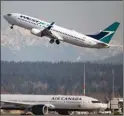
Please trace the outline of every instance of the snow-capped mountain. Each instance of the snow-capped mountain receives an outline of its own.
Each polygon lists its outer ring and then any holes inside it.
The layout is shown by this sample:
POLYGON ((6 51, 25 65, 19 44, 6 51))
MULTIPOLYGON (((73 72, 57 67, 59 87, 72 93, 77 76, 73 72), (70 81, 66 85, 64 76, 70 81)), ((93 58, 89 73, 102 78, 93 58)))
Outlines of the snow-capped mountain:
POLYGON ((100 62, 98 63, 104 64, 108 63, 117 64, 123 64, 123 53, 122 52, 118 54, 117 54, 114 56, 109 57, 98 61, 95 61, 95 63, 100 62))

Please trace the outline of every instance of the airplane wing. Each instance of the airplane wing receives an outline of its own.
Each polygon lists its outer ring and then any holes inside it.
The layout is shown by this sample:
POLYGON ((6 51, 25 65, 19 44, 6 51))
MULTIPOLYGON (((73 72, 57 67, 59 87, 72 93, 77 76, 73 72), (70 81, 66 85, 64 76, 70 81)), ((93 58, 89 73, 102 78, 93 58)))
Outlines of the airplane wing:
POLYGON ((49 37, 55 39, 57 39, 61 41, 63 41, 63 39, 59 34, 55 32, 50 32, 53 34, 48 36, 49 37))
POLYGON ((18 106, 23 106, 28 107, 32 106, 36 105, 34 106, 39 105, 43 105, 48 106, 46 107, 53 109, 51 108, 55 108, 55 106, 51 104, 48 103, 44 104, 45 103, 32 102, 29 103, 27 100, 27 102, 13 101, 9 101, 1 100, 2 103, 11 104, 18 106))
POLYGON ((42 30, 33 28, 31 31, 32 34, 42 37, 45 36, 49 37, 51 39, 56 39, 62 41, 63 41, 63 38, 57 33, 51 30, 52 26, 53 28, 54 22, 52 22, 49 26, 43 29, 42 30))

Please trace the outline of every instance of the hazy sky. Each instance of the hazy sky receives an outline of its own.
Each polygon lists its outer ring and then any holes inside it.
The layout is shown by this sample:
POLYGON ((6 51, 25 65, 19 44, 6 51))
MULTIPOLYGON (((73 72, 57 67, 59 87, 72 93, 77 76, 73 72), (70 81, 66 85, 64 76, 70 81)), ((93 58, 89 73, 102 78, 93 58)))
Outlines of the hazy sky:
MULTIPOLYGON (((123 1, 30 1, 32 2, 26 1, 2 1, 1 4, 1 16, 4 14, 13 12, 25 14, 34 17, 50 22, 51 22, 55 21, 56 25, 58 25, 66 28, 75 30, 84 34, 92 34, 97 32, 105 28, 109 25, 116 21, 120 22, 120 26, 118 29, 117 33, 114 37, 112 41, 112 43, 122 44, 123 42, 123 34, 122 36, 123 30, 123 1)), ((114 54, 115 50, 114 48, 110 48, 110 53, 107 51, 109 50, 93 50, 85 48, 79 48, 69 44, 63 43, 58 47, 57 45, 53 44, 54 45, 49 45, 49 47, 44 46, 42 42, 49 44, 49 42, 44 40, 40 42, 42 43, 34 46, 36 47, 32 46, 21 49, 20 51, 13 55, 7 50, 5 50, 6 48, 2 51, 2 59, 7 60, 8 60, 8 56, 10 60, 28 60, 32 59, 33 61, 38 60, 50 60, 54 61, 59 60, 74 60, 72 61, 79 59, 86 60, 87 58, 92 59, 92 54, 95 54, 93 59, 97 58, 104 54, 110 54, 111 52, 114 54), (34 53, 37 54, 34 58, 34 53), (11 55, 7 56, 9 52, 11 55), (30 52, 30 54, 26 54, 30 52)), ((11 35, 13 34, 15 35, 18 33, 14 32, 10 32, 12 31, 8 29, 8 23, 1 17, 2 34, 1 37, 3 39, 12 39, 16 36, 11 35)), ((26 40, 30 35, 32 37, 31 34, 24 36, 26 40)), ((119 47, 117 52, 121 50, 119 47)), ((20 37, 17 34, 18 38, 20 37)), ((15 31, 17 30, 12 30, 15 31)))

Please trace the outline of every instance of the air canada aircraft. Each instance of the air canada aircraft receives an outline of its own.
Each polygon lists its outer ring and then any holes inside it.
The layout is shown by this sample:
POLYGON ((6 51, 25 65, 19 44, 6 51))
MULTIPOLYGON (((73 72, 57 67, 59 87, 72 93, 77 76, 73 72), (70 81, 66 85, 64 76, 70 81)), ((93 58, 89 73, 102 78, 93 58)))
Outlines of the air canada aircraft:
POLYGON ((11 13, 3 16, 8 22, 8 23, 12 25, 10 27, 12 30, 14 25, 30 30, 31 34, 35 35, 39 37, 41 37, 45 36, 51 39, 49 41, 51 44, 55 42, 56 44, 60 44, 60 41, 66 42, 77 46, 91 48, 95 48, 99 49, 102 48, 109 48, 111 45, 109 43, 118 27, 120 23, 119 22, 115 22, 103 30, 96 34, 92 35, 85 35, 80 33, 73 30, 71 30, 55 25, 55 23, 54 22, 50 23, 40 20, 36 18, 35 18, 25 15, 17 13, 11 13))
POLYGON ((97 111, 105 108, 102 103, 98 100, 94 98, 86 96, 79 96, 61 95, 31 95, 13 94, 1 94, 1 109, 17 109, 24 110, 25 112, 25 113, 29 111, 36 115, 44 115, 48 114, 48 111, 55 111, 62 115, 71 115, 75 112, 73 111, 94 111, 98 110, 97 111), (13 107, 7 106, 5 105, 14 105, 13 107))

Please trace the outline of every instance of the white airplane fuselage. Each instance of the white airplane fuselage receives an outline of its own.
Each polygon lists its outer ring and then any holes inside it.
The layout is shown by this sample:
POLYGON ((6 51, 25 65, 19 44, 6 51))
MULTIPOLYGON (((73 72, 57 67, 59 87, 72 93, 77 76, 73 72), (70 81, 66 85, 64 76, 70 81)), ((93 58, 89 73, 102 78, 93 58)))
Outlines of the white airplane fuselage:
MULTIPOLYGON (((70 43, 77 46, 92 48, 105 48, 109 47, 109 45, 104 43, 105 42, 102 42, 93 38, 82 34, 75 31, 71 30, 58 26, 54 24, 52 28, 50 30, 53 34, 57 35, 58 38, 59 36, 59 40, 65 42, 70 43), (101 43, 102 44, 97 44, 97 43, 101 43)), ((37 36, 41 37, 40 31, 49 25, 51 24, 44 21, 34 18, 29 16, 16 13, 11 13, 11 16, 5 15, 4 16, 4 17, 10 24, 19 26, 20 27, 30 30, 32 34, 36 35, 37 36)))
POLYGON ((84 96, 75 96, 59 95, 25 95, 17 94, 13 95, 9 94, 2 94, 1 97, 1 101, 7 103, 11 103, 15 104, 17 103, 21 105, 22 104, 30 105, 34 106, 32 105, 42 104, 47 105, 45 104, 50 104, 54 107, 50 108, 50 110, 54 109, 52 110, 60 110, 58 109, 65 110, 73 111, 77 110, 75 111, 92 110, 98 110, 102 108, 102 103, 96 99, 90 97, 84 96))

